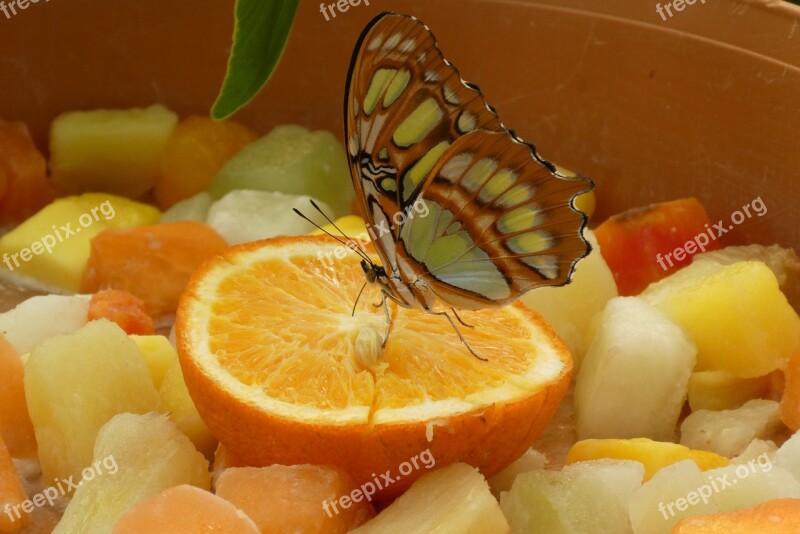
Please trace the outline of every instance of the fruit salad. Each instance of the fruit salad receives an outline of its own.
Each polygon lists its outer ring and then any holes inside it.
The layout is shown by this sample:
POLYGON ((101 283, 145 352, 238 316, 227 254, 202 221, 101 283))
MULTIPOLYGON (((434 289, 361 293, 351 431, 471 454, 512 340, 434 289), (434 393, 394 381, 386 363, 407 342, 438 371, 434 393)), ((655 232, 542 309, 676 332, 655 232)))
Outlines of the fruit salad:
MULTIPOLYGON (((356 207, 344 146, 333 133, 282 125, 262 134, 248 124, 179 115, 159 104, 145 108, 67 112, 53 120, 46 158, 22 122, 0 122, 0 374, 0 533, 133 534, 185 532, 256 533, 634 533, 798 532, 800 525, 800 261, 794 251, 777 245, 730 246, 714 230, 703 198, 670 199, 597 220, 592 192, 576 199, 591 223, 583 234, 593 251, 579 262, 569 285, 533 290, 508 307, 459 312, 460 335, 443 319, 388 302, 383 309, 379 287, 364 284, 364 257, 377 261, 368 227, 356 207), (347 237, 364 246, 361 257, 347 246, 347 237)), ((747 204, 755 218, 769 209, 759 197, 747 204)))

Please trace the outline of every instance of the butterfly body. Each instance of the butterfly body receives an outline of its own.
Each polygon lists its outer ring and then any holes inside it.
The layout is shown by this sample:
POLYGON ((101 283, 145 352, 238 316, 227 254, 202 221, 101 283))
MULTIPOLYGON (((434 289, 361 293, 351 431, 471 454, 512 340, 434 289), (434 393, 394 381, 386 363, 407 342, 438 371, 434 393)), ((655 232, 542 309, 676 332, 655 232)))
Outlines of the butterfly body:
POLYGON ((386 297, 403 306, 438 313, 448 309, 477 309, 507 304, 526 291, 542 285, 562 285, 568 282, 577 261, 590 252, 582 233, 587 217, 573 206, 575 197, 592 188, 591 180, 558 175, 554 166, 541 158, 533 146, 522 141, 503 124, 475 85, 463 81, 458 71, 443 56, 430 29, 415 18, 390 12, 376 18, 364 31, 353 55, 345 97, 345 135, 354 186, 369 227, 373 229, 372 239, 382 264, 362 263, 368 281, 380 284, 386 297))

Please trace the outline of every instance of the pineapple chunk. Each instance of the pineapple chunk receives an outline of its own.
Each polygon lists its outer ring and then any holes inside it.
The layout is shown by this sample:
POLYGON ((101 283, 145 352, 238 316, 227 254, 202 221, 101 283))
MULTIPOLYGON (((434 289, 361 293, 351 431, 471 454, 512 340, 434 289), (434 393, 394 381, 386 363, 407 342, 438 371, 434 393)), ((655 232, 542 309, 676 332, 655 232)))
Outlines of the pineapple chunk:
POLYGON ((178 360, 178 356, 176 350, 167 337, 159 335, 129 335, 135 343, 147 366, 154 385, 157 389, 160 388, 165 376, 167 372, 174 362, 178 360))
POLYGON ((751 378, 765 375, 786 364, 789 357, 800 348, 800 319, 780 291, 774 274, 764 263, 749 261, 724 266, 712 261, 698 261, 649 287, 640 295, 690 333, 698 347, 696 371, 715 370, 725 371, 743 378, 751 378))
POLYGON ((641 486, 644 469, 640 463, 631 461, 599 460, 567 466, 561 472, 540 470, 524 473, 518 477, 511 490, 501 496, 501 506, 513 533, 538 534, 589 534, 597 532, 623 534, 632 532, 629 523, 627 504, 632 494, 641 486))
POLYGON ((34 296, 24 301, 11 310, 0 315, 0 331, 20 355, 30 352, 43 341, 52 337, 73 332, 86 324, 91 298, 87 295, 66 296, 60 295, 34 296))
POLYGON ((100 429, 94 448, 94 463, 86 464, 94 466, 99 464, 107 468, 90 481, 85 481, 76 491, 63 516, 53 534, 71 534, 81 532, 97 534, 110 534, 121 516, 137 504, 169 488, 183 484, 187 484, 208 490, 210 486, 210 476, 205 458, 195 450, 190 441, 164 416, 155 414, 141 415, 126 413, 114 417, 100 429), (110 470, 106 465, 113 464, 117 469, 110 470))
POLYGON ((731 460, 731 463, 736 464, 745 464, 752 460, 764 455, 768 458, 773 459, 778 449, 778 448, 773 441, 769 440, 754 439, 750 443, 742 452, 731 460))
POLYGON ((747 401, 765 396, 769 392, 771 380, 769 376, 750 378, 740 378, 723 371, 700 371, 692 374, 689 381, 688 400, 691 410, 696 411, 703 409, 710 410, 723 410, 736 408, 742 405, 747 401))
POLYGON ((135 345, 117 325, 103 319, 91 322, 73 333, 52 338, 39 345, 31 354, 25 370, 25 394, 39 449, 39 454, 45 483, 49 483, 57 477, 63 480, 71 476, 79 481, 83 469, 91 464, 93 446, 99 430, 113 416, 122 412, 145 413, 155 409, 158 397, 146 367, 135 345))
POLYGON ((770 437, 781 425, 778 403, 770 400, 756 399, 748 402, 738 409, 718 411, 700 410, 693 413, 684 420, 681 426, 681 443, 691 448, 709 451, 728 457, 733 457, 743 452, 753 439, 770 437))
POLYGON ((491 490, 494 495, 499 498, 501 492, 510 490, 516 478, 521 474, 531 471, 544 469, 547 461, 545 455, 535 449, 531 448, 516 460, 505 468, 488 479, 491 490))
POLYGON ((135 198, 149 191, 160 177, 161 160, 168 138, 179 121, 176 114, 160 105, 155 105, 145 109, 99 110, 64 113, 56 118, 51 125, 50 139, 52 183, 60 194, 71 194, 92 191, 102 191, 135 198))
POLYGON ((592 247, 591 253, 578 263, 570 284, 562 287, 544 287, 527 293, 520 298, 522 302, 542 315, 553 327, 569 348, 577 369, 581 364, 590 341, 588 331, 590 322, 593 316, 602 311, 607 302, 618 295, 616 284, 612 273, 602 255, 594 233, 590 230, 585 230, 583 234, 592 247))
POLYGON ((129 228, 157 223, 161 214, 155 207, 113 195, 94 193, 88 193, 83 195, 60 198, 41 210, 14 229, 0 238, 0 255, 8 259, 14 273, 35 278, 47 284, 75 292, 79 290, 81 277, 89 256, 91 239, 104 230, 129 228))
POLYGON ((355 534, 406 534, 410 532, 434 532, 438 534, 480 534, 487 533, 498 534, 509 532, 508 524, 491 492, 487 483, 479 472, 466 464, 457 463, 422 476, 402 495, 375 518, 350 533, 355 534))
POLYGON ((688 382, 695 360, 695 346, 685 333, 660 312, 637 297, 620 297, 610 300, 603 313, 598 330, 588 351, 582 368, 577 378, 575 393, 576 422, 578 438, 625 438, 646 437, 666 441, 671 440, 686 396, 688 382))
POLYGON ((198 450, 208 458, 212 458, 217 446, 217 442, 202 420, 190 396, 184 380, 177 354, 165 375, 159 391, 159 399, 157 407, 157 412, 169 414, 170 419, 184 434, 188 436, 198 450))

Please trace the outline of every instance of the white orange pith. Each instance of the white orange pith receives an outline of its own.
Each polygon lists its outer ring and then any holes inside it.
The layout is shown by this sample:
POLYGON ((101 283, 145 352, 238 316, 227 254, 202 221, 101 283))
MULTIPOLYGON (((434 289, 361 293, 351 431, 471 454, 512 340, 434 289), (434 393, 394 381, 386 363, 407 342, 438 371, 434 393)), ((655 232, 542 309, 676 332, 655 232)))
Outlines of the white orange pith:
MULTIPOLYGON (((444 318, 388 304, 394 325, 385 348, 380 349, 386 323, 378 286, 368 285, 352 317, 351 310, 365 277, 354 253, 337 260, 334 253, 340 245, 325 237, 279 238, 230 248, 196 272, 181 301, 177 318, 178 345, 187 384, 197 407, 212 432, 233 452, 251 465, 310 463, 341 466, 360 484, 398 466, 429 447, 439 466, 459 459, 481 468, 487 476, 505 466, 527 449, 555 412, 571 375, 571 362, 566 348, 539 316, 520 305, 459 314, 473 328, 461 327, 461 332, 474 351, 489 361, 484 363, 470 354, 444 318)), ((424 472, 424 467, 389 487, 385 495, 395 494, 424 472)))

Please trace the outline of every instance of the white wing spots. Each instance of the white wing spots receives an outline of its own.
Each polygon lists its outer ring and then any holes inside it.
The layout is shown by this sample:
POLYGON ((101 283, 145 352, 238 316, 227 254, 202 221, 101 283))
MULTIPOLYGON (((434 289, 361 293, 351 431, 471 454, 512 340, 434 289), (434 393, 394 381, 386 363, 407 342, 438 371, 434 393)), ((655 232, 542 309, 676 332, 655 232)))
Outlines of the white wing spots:
POLYGON ((507 241, 507 247, 513 252, 517 254, 532 254, 544 251, 550 248, 552 244, 552 238, 547 232, 540 230, 536 230, 518 235, 511 238, 507 241))
POLYGON ((406 69, 398 71, 387 87, 383 102, 383 107, 387 108, 392 105, 407 87, 411 77, 410 72, 406 69))
POLYGON ((508 168, 504 168, 497 172, 481 189, 478 196, 479 200, 484 203, 489 203, 506 191, 518 180, 518 174, 508 168))
POLYGON ((388 50, 396 48, 400 42, 401 38, 401 33, 395 33, 388 38, 383 45, 383 50, 388 50))
POLYGON ((352 157, 356 157, 358 153, 359 149, 359 139, 358 135, 354 133, 348 140, 348 149, 349 153, 352 157))
POLYGON ((447 141, 443 141, 434 147, 421 158, 417 162, 405 175, 403 179, 403 201, 409 200, 410 196, 425 179, 442 155, 451 144, 447 141))
POLYGON ((362 148, 372 155, 377 139, 383 128, 383 125, 387 119, 386 115, 377 115, 373 121, 370 124, 369 136, 362 148))
POLYGON ((542 274, 546 278, 552 280, 558 278, 559 274, 558 257, 553 255, 543 255, 539 256, 532 256, 520 258, 522 262, 534 268, 542 274))
POLYGON ((473 160, 473 155, 470 153, 460 153, 449 159, 441 168, 439 175, 447 181, 451 183, 454 183, 462 176, 473 160))
POLYGON ((397 69, 378 69, 373 75, 367 93, 364 98, 364 111, 366 115, 370 115, 375 109, 380 98, 385 92, 387 87, 397 73, 397 69))
POLYGON ((460 104, 460 100, 457 95, 455 91, 450 87, 445 84, 442 89, 444 98, 446 102, 452 105, 456 106, 460 104))
POLYGON ((396 145, 403 148, 408 147, 419 142, 427 136, 436 126, 440 124, 444 114, 436 99, 431 97, 422 102, 412 113, 408 115, 402 123, 398 126, 393 135, 393 140, 396 145))
POLYGON ((375 51, 376 50, 380 47, 383 42, 384 38, 383 34, 378 34, 375 38, 371 40, 367 47, 367 50, 371 51, 375 51))
POLYGON ((434 71, 428 71, 424 73, 423 78, 423 82, 428 83, 437 83, 440 81, 440 77, 438 73, 434 71))
POLYGON ((497 227, 499 231, 505 234, 520 232, 533 228, 541 223, 541 214, 535 205, 527 205, 508 212, 503 215, 497 222, 497 227))
POLYGON ((422 52, 418 57, 418 62, 421 64, 425 64, 425 63, 427 60, 427 54, 426 52, 422 52))
POLYGON ((465 109, 460 115, 458 119, 457 124, 458 130, 462 133, 467 133, 475 129, 477 122, 475 115, 465 109))
POLYGON ((461 184, 468 192, 474 192, 481 188, 495 171, 498 165, 494 159, 488 158, 482 158, 471 167, 464 176, 461 184))
POLYGON ((501 206, 508 208, 512 208, 533 198, 535 191, 532 186, 519 184, 513 187, 504 193, 497 199, 497 203, 501 206))
POLYGON ((398 48, 399 51, 405 53, 409 53, 416 48, 416 41, 413 37, 402 42, 398 48))

